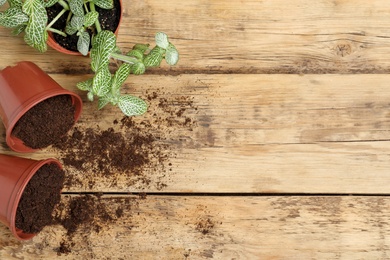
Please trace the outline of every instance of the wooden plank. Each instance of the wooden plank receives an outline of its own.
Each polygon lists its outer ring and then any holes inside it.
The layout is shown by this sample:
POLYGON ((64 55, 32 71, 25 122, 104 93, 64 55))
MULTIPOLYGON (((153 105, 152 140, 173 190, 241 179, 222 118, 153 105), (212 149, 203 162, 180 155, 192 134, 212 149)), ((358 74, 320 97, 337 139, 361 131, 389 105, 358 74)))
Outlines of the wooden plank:
MULTIPOLYGON (((144 77, 130 77, 126 90, 147 99, 150 104, 150 110, 146 115, 134 119, 135 127, 142 127, 135 132, 130 128, 121 129, 121 123, 113 124, 114 120, 122 120, 117 108, 111 107, 96 112, 96 103, 86 103, 82 117, 77 126, 80 130, 91 128, 96 130, 112 127, 129 136, 140 134, 153 135, 155 149, 146 150, 146 154, 151 160, 150 164, 145 164, 139 169, 140 175, 126 175, 122 171, 113 169, 111 176, 105 176, 92 167, 81 171, 67 168, 76 181, 66 189, 72 191, 133 192, 137 191, 160 192, 241 192, 354 193, 388 193, 390 133, 389 108, 390 93, 387 89, 390 77, 386 75, 220 75, 187 75, 162 77, 155 74, 144 77)), ((80 76, 53 75, 59 83, 73 91, 76 82, 86 77, 80 76)), ((63 157, 59 149, 47 149, 36 154, 23 155, 32 158, 63 157)), ((9 149, 3 146, 0 152, 10 153, 9 149)))
POLYGON ((0 224, 0 258, 5 259, 34 259, 38 258, 79 259, 204 259, 212 258, 217 259, 387 259, 390 245, 388 236, 389 230, 390 199, 386 197, 222 197, 181 197, 149 196, 143 200, 133 201, 131 205, 120 203, 121 199, 102 197, 100 204, 104 204, 108 213, 113 215, 118 207, 125 207, 122 217, 109 224, 96 220, 101 227, 99 233, 81 226, 70 241, 61 226, 48 227, 31 241, 21 243, 9 237, 9 231, 0 224), (56 252, 61 242, 74 243, 69 254, 58 256, 56 252))
MULTIPOLYGON (((383 0, 375 0, 368 2, 363 0, 349 1, 334 1, 322 0, 318 1, 300 0, 286 2, 282 0, 270 1, 247 0, 243 1, 225 1, 189 0, 185 2, 174 0, 161 1, 155 0, 147 0, 138 2, 124 2, 124 16, 117 44, 127 50, 136 42, 152 43, 154 34, 158 31, 164 31, 169 34, 181 53, 181 60, 178 66, 172 69, 166 66, 160 69, 154 69, 151 73, 303 73, 389 73, 390 47, 389 39, 390 17, 390 2, 383 0)), ((89 71, 88 59, 63 55, 51 50, 42 55, 25 45, 21 37, 12 37, 9 30, 0 27, 0 43, 2 47, 0 68, 23 59, 36 62, 49 73, 76 74, 83 74, 89 71)))

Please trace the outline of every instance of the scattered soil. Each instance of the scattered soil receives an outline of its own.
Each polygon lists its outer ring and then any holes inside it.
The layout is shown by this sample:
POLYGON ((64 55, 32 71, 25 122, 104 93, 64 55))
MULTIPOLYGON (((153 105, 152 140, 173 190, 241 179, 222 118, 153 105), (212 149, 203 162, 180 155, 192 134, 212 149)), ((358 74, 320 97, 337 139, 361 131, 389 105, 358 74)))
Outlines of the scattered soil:
POLYGON ((73 248, 77 245, 73 241, 77 231, 84 232, 88 235, 92 232, 98 233, 109 226, 119 221, 122 217, 131 215, 134 208, 137 208, 140 200, 146 199, 142 197, 111 198, 107 199, 103 198, 98 194, 94 195, 65 196, 57 207, 53 219, 53 224, 63 226, 66 231, 59 246, 56 250, 59 255, 71 253, 73 248), (112 207, 112 201, 119 205, 116 209, 112 207))
POLYGON ((18 121, 12 131, 12 135, 22 140, 26 146, 36 149, 44 148, 58 141, 61 136, 65 135, 74 124, 74 117, 75 109, 72 103, 71 97, 68 95, 60 95, 45 100, 37 104, 24 114, 18 121))
POLYGON ((183 96, 168 98, 160 98, 161 92, 148 93, 147 99, 150 107, 156 107, 156 112, 149 118, 139 118, 125 117, 113 120, 111 127, 102 130, 100 126, 90 127, 76 126, 53 147, 59 155, 60 159, 70 172, 65 182, 66 187, 86 189, 98 189, 97 185, 101 185, 118 188, 118 182, 125 186, 143 190, 155 186, 159 191, 168 185, 163 181, 174 166, 169 159, 176 156, 175 146, 179 146, 182 142, 180 138, 180 132, 192 131, 195 121, 186 114, 196 109, 191 98, 183 96))
POLYGON ((213 229, 215 225, 213 221, 209 218, 204 218, 206 219, 200 219, 196 224, 196 230, 200 232, 204 235, 206 235, 210 233, 213 229))
MULTIPOLYGON (((96 5, 96 10, 99 14, 99 21, 103 30, 108 30, 114 32, 119 25, 121 10, 119 0, 114 0, 114 8, 109 10, 100 8, 96 5)), ((77 51, 77 44, 78 38, 77 34, 71 35, 64 37, 58 34, 54 33, 53 34, 55 41, 63 47, 71 51, 77 51)), ((58 3, 47 9, 48 17, 49 24, 64 8, 58 3)), ((52 27, 61 31, 65 31, 66 22, 69 12, 65 12, 56 22, 52 27)), ((96 35, 95 29, 93 26, 87 30, 90 35, 96 35)))
POLYGON ((38 233, 47 225, 52 224, 52 213, 55 205, 59 203, 61 198, 60 193, 63 186, 64 178, 65 174, 63 170, 58 167, 58 165, 52 163, 50 164, 46 164, 41 167, 31 179, 27 185, 23 193, 19 203, 16 215, 16 227, 20 229, 25 233, 38 233))

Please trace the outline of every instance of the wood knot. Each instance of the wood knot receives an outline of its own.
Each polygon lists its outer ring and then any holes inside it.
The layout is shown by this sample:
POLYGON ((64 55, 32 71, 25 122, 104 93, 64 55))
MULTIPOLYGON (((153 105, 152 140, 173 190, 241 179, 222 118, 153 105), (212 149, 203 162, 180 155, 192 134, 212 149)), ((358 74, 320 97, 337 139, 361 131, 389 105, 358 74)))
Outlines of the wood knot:
POLYGON ((338 43, 335 48, 335 49, 337 56, 339 56, 344 57, 350 55, 352 52, 352 48, 350 44, 348 43, 338 43))

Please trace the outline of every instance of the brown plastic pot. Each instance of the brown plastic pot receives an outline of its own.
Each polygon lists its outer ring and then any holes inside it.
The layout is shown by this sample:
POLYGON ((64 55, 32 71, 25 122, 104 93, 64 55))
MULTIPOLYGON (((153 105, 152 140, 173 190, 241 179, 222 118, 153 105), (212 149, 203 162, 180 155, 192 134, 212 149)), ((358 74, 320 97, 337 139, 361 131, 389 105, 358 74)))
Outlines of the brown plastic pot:
MULTIPOLYGON (((55 50, 64 54, 79 56, 83 56, 82 55, 80 52, 76 51, 72 51, 65 48, 58 44, 54 38, 53 33, 49 31, 48 33, 48 37, 47 44, 52 48, 55 50)), ((114 35, 118 35, 119 28, 122 20, 123 13, 123 9, 122 0, 119 0, 120 8, 121 9, 120 13, 119 22, 117 27, 114 33, 116 34, 114 35)))
POLYGON ((60 162, 54 159, 48 159, 39 161, 0 154, 0 222, 4 223, 11 231, 16 238, 20 240, 28 240, 34 237, 36 233, 32 234, 26 233, 19 229, 15 225, 17 208, 22 195, 27 184, 37 171, 39 169, 45 164, 56 163, 61 169, 62 167, 60 162))
POLYGON ((74 117, 76 122, 80 116, 82 108, 82 100, 78 95, 61 87, 60 85, 33 63, 24 61, 19 63, 13 67, 7 67, 0 72, 0 116, 6 129, 6 142, 11 149, 17 152, 33 152, 38 149, 33 149, 25 145, 22 140, 12 135, 12 130, 19 119, 30 109, 37 104, 49 98, 60 95, 68 95, 70 96, 75 107, 75 113, 74 117))

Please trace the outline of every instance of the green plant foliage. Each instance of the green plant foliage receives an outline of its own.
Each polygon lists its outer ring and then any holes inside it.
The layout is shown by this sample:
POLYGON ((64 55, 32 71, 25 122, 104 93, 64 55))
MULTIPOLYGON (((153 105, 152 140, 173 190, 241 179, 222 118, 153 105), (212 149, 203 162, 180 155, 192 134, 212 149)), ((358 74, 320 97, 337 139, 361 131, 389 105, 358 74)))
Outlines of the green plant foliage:
POLYGON ((44 0, 43 2, 45 7, 47 8, 52 6, 58 2, 60 0, 44 0))
POLYGON ((121 65, 114 75, 111 88, 112 88, 112 94, 117 94, 120 89, 122 85, 126 80, 130 74, 132 65, 127 63, 125 63, 121 65))
POLYGON ((12 7, 8 9, 0 16, 0 25, 9 28, 14 28, 27 23, 29 19, 29 16, 24 13, 20 7, 12 7))
POLYGON ((85 32, 79 32, 79 36, 77 44, 77 48, 80 53, 85 56, 88 55, 90 43, 90 36, 88 32, 84 31, 85 32))
POLYGON ((84 4, 83 0, 70 0, 69 2, 69 6, 70 10, 74 15, 75 16, 83 17, 84 16, 84 12, 83 5, 84 4))
POLYGON ((45 7, 44 6, 42 0, 25 0, 22 6, 22 11, 30 17, 25 30, 25 35, 24 39, 27 44, 35 48, 41 52, 46 52, 47 48, 46 42, 48 38, 48 34, 45 28, 47 24, 48 19, 45 7))
POLYGON ((93 93, 99 97, 103 97, 109 93, 111 89, 111 85, 112 77, 108 67, 103 67, 96 73, 93 79, 93 83, 92 87, 93 93))
POLYGON ((127 116, 135 116, 144 114, 147 110, 148 106, 146 102, 143 100, 139 98, 129 95, 124 95, 119 98, 119 102, 118 105, 122 112, 127 116))
POLYGON ((99 13, 95 11, 92 11, 88 13, 85 16, 84 27, 89 27, 95 24, 95 23, 98 19, 99 13))
POLYGON ((162 48, 158 46, 155 46, 146 57, 144 60, 144 63, 146 67, 155 67, 160 65, 162 60, 164 59, 165 49, 162 48))
POLYGON ((8 0, 8 2, 11 8, 12 7, 19 7, 21 8, 23 4, 23 1, 21 0, 8 0))
POLYGON ((114 7, 114 3, 113 0, 92 0, 93 3, 97 6, 103 9, 111 9, 114 7))
POLYGON ((94 72, 98 72, 102 67, 104 67, 108 66, 110 57, 114 50, 116 46, 116 39, 115 34, 109 31, 101 31, 98 35, 94 37, 91 52, 91 67, 94 72))
POLYGON ((176 65, 179 60, 179 54, 176 48, 173 44, 169 43, 168 48, 166 50, 165 58, 167 63, 172 66, 176 65))

